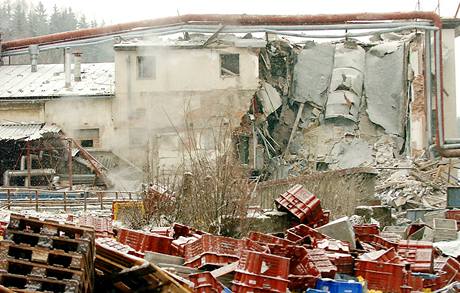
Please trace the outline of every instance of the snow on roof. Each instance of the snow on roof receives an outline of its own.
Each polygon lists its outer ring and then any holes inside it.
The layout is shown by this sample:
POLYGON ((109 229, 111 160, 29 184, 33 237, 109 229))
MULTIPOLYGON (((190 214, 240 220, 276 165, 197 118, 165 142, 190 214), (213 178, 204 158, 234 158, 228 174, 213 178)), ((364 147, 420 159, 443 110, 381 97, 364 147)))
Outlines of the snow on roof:
POLYGON ((72 81, 70 88, 65 88, 65 77, 63 64, 39 64, 36 72, 31 72, 31 65, 10 65, 0 66, 0 99, 37 99, 78 96, 101 96, 114 95, 115 74, 114 73, 114 63, 89 63, 81 65, 82 73, 81 72, 82 81, 78 82, 72 81))

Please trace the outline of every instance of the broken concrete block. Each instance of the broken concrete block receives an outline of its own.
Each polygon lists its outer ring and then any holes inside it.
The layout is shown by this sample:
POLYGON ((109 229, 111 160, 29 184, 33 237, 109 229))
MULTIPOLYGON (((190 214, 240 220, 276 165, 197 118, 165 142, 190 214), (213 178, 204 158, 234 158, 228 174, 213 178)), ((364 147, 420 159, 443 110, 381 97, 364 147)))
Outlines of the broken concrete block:
POLYGON ((355 208, 355 214, 359 216, 361 216, 365 218, 366 223, 368 223, 373 219, 374 219, 379 222, 380 226, 381 227, 394 225, 395 221, 392 216, 391 209, 391 207, 383 205, 379 205, 377 206, 359 206, 355 208))
POLYGON ((156 264, 169 264, 176 265, 180 266, 184 264, 184 258, 176 256, 169 255, 155 252, 151 252, 147 251, 144 254, 144 259, 151 263, 156 264))
POLYGON ((318 228, 317 227, 317 231, 330 237, 335 239, 349 242, 352 248, 355 248, 355 236, 354 232, 353 227, 347 216, 342 218, 338 219, 318 228))
POLYGON ((407 237, 407 226, 385 226, 382 231, 388 233, 393 233, 398 235, 401 236, 401 239, 406 239, 407 237))
POLYGON ((435 242, 444 241, 456 240, 457 238, 457 224, 456 220, 435 218, 433 221, 434 236, 434 240, 435 242))
POLYGON ((256 94, 262 104, 263 109, 264 113, 268 116, 269 115, 278 109, 282 104, 282 100, 280 95, 276 89, 272 86, 266 82, 262 82, 262 86, 261 88, 256 94))

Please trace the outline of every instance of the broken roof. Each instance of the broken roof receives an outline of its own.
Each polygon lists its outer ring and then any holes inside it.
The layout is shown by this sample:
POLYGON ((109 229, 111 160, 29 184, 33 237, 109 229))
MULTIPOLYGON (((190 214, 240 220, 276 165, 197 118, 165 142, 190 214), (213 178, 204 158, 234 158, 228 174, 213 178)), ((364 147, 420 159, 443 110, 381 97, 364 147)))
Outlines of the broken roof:
POLYGON ((262 48, 266 46, 266 42, 264 39, 254 38, 241 38, 232 34, 223 34, 215 36, 200 34, 190 34, 187 40, 181 38, 175 39, 163 39, 159 38, 141 39, 133 39, 114 45, 114 48, 120 50, 133 50, 138 47, 169 47, 185 49, 194 49, 207 47, 218 48, 234 47, 239 48, 262 48))
POLYGON ((58 134, 61 130, 59 127, 53 124, 33 122, 30 123, 4 123, 0 124, 0 141, 15 140, 21 140, 30 141, 39 139, 47 134, 58 134))
POLYGON ((0 79, 2 82, 0 85, 0 99, 40 99, 64 97, 85 96, 109 96, 114 95, 114 85, 115 81, 114 68, 114 63, 89 63, 81 65, 82 73, 81 72, 82 81, 78 82, 72 81, 71 88, 65 88, 65 77, 63 64, 39 64, 36 72, 31 72, 30 65, 12 65, 0 66, 0 79))

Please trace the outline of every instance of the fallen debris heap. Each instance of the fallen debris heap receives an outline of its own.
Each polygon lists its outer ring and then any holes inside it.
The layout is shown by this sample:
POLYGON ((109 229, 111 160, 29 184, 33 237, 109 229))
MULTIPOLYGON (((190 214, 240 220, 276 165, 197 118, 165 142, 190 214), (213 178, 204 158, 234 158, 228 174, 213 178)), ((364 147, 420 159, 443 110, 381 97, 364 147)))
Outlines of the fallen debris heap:
POLYGON ((363 292, 367 290, 378 290, 382 292, 420 292, 424 291, 457 292, 460 286, 459 237, 456 219, 460 210, 450 209, 424 221, 418 218, 399 226, 382 226, 358 216, 340 218, 329 222, 329 212, 322 209, 320 199, 300 185, 294 185, 275 200, 276 205, 290 220, 291 226, 281 233, 268 234, 263 231, 251 231, 247 236, 240 239, 215 235, 176 223, 169 227, 152 227, 141 230, 122 228, 112 228, 107 219, 87 216, 69 217, 82 224, 97 226, 98 233, 90 227, 12 214, 5 232, 5 240, 0 242, 1 264, 0 285, 16 291, 89 292, 120 292, 275 292, 363 292), (351 223, 357 217, 366 223, 351 223), (445 219, 447 214, 453 219, 445 219), (431 235, 425 235, 431 229, 431 235))

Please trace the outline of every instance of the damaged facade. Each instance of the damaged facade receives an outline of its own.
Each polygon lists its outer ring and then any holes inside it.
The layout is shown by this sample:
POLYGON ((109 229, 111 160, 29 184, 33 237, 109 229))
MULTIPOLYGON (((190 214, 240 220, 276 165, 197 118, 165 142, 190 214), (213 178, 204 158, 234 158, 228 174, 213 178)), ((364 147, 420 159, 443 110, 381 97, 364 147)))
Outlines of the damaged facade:
MULTIPOLYGON (((212 35, 190 33, 176 39, 149 38, 120 41, 114 45, 115 64, 83 64, 80 71, 79 54, 71 71, 76 81, 66 81, 66 72, 58 65, 38 65, 38 72, 25 72, 27 65, 6 65, 0 67, 0 74, 15 83, 14 87, 7 84, 0 89, 2 118, 55 123, 92 151, 110 151, 112 156, 128 162, 145 173, 155 175, 162 171, 172 171, 181 163, 188 136, 194 136, 194 148, 212 154, 216 131, 224 125, 235 129, 233 138, 240 160, 266 179, 285 178, 312 172, 385 164, 387 158, 430 156, 434 130, 434 114, 424 110, 428 107, 435 109, 433 101, 428 105, 425 85, 427 68, 434 74, 435 66, 426 66, 427 55, 434 57, 433 51, 428 52, 424 40, 436 41, 432 35, 411 29, 373 34, 369 36, 337 38, 333 41, 319 39, 303 41, 280 37, 275 32, 241 36, 218 32, 212 35)), ((447 97, 444 101, 446 132, 451 138, 456 136, 455 99, 447 97)), ((445 77, 444 90, 449 97, 455 96, 455 86, 450 82, 455 71, 447 65, 443 72, 445 77)), ((449 25, 443 38, 443 51, 452 52, 456 26, 449 25)), ((453 54, 445 54, 444 63, 452 63, 453 54)))

